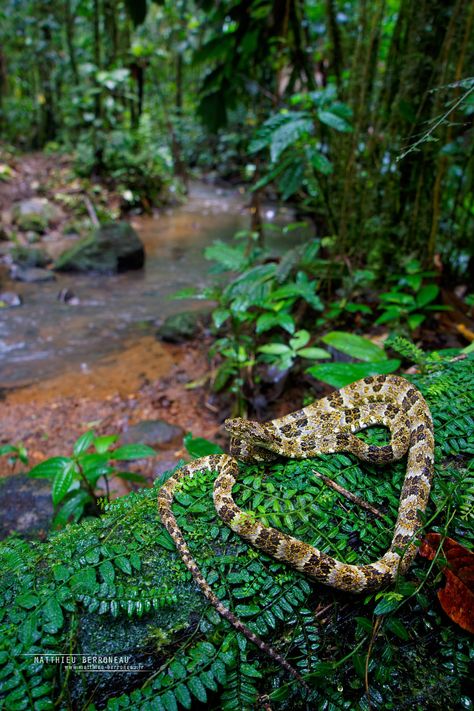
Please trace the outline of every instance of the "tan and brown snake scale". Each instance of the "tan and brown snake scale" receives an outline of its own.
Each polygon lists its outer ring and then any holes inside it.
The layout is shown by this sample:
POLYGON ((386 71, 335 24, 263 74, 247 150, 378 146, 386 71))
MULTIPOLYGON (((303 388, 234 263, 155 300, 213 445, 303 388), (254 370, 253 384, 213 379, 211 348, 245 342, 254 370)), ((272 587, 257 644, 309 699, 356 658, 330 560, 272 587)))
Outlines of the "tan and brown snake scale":
POLYGON ((398 574, 407 571, 417 551, 416 536, 420 524, 419 513, 425 510, 429 497, 434 461, 433 425, 429 409, 420 392, 402 377, 389 375, 367 377, 327 396, 300 410, 263 424, 238 418, 226 421, 225 426, 231 434, 231 456, 226 454, 204 457, 182 467, 161 487, 158 496, 158 507, 161 520, 171 536, 182 559, 206 597, 223 617, 261 649, 299 679, 298 674, 285 659, 256 635, 222 604, 203 577, 189 550, 172 512, 173 498, 183 479, 203 470, 216 471, 218 475, 214 484, 214 503, 218 514, 230 528, 257 548, 292 567, 311 579, 337 589, 354 593, 376 590, 391 584, 398 574), (281 457, 304 459, 335 452, 350 452, 370 463, 383 464, 398 460, 407 453, 407 466, 392 541, 386 553, 377 562, 361 565, 346 564, 287 534, 263 525, 237 506, 232 497, 232 489, 238 474, 237 458, 249 462, 269 462, 281 457), (379 447, 364 443, 354 434, 371 425, 384 425, 391 431, 391 442, 379 447))

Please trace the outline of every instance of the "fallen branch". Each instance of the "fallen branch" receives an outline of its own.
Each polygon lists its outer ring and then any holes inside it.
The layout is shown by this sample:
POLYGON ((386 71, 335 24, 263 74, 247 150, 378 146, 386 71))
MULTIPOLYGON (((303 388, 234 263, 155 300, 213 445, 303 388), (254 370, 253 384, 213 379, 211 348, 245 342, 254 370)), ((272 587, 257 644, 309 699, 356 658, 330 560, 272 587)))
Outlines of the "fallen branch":
POLYGON ((376 508, 367 502, 333 481, 333 480, 313 469, 313 473, 317 476, 322 479, 324 483, 342 495, 349 500, 355 503, 361 507, 369 511, 374 515, 381 519, 384 519, 384 514, 376 508))

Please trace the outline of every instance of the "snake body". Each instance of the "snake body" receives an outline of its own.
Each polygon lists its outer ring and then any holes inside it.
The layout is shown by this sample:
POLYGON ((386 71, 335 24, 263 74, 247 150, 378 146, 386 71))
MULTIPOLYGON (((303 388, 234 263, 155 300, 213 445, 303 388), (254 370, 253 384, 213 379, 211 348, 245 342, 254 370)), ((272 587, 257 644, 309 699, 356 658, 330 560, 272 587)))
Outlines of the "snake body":
POLYGON ((391 584, 398 574, 407 570, 417 551, 415 536, 420 525, 419 514, 425 510, 429 496, 434 460, 433 426, 429 409, 420 392, 409 381, 397 376, 371 376, 342 388, 304 408, 267 423, 259 423, 238 418, 226 421, 225 425, 231 436, 231 455, 215 455, 199 459, 182 467, 161 487, 158 497, 158 506, 161 519, 171 536, 182 559, 206 597, 234 626, 293 673, 293 669, 272 649, 256 636, 221 603, 203 577, 189 550, 172 512, 173 498, 183 479, 205 469, 218 472, 213 495, 215 507, 222 520, 235 532, 259 549, 317 581, 342 591, 357 592, 375 590, 391 584), (268 462, 280 457, 303 459, 334 452, 350 452, 371 463, 382 464, 398 460, 407 453, 407 466, 392 541, 388 550, 377 562, 363 565, 346 564, 291 536, 261 524, 235 504, 231 493, 238 474, 237 458, 250 462, 268 462), (382 446, 368 445, 354 434, 371 425, 384 425, 391 431, 391 442, 382 446))

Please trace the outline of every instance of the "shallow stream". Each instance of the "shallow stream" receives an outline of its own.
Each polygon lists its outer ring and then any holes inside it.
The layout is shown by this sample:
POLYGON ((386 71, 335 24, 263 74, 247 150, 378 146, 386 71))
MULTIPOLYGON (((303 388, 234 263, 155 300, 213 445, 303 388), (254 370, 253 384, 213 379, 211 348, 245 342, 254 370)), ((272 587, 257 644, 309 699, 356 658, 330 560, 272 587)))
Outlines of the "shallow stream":
MULTIPOLYGON (((219 189, 199 183, 192 186, 188 201, 184 205, 164 210, 155 216, 133 218, 132 223, 145 244, 146 264, 144 269, 111 276, 60 274, 54 282, 28 284, 12 282, 5 287, 20 294, 23 300, 23 306, 0 310, 0 388, 12 388, 44 380, 68 371, 88 371, 101 358, 120 349, 134 335, 143 335, 170 314, 201 303, 170 300, 170 295, 186 286, 203 286, 210 282, 209 263, 204 256, 204 249, 216 239, 230 241, 237 230, 248 229, 250 222, 248 202, 238 190, 219 189), (67 287, 80 301, 75 305, 59 302, 58 293, 67 287)), ((290 233, 286 237, 270 230, 267 241, 278 251, 301 239, 301 231, 290 233)), ((292 220, 292 214, 283 208, 268 206, 263 209, 263 220, 283 224, 292 220)))

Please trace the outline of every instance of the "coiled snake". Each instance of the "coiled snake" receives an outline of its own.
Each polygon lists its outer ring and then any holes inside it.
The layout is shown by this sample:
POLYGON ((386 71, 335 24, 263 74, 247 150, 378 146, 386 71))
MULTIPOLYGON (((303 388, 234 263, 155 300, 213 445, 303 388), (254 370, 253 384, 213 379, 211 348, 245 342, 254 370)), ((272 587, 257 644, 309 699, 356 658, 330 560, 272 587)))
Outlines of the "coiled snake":
POLYGON ((223 454, 204 457, 182 467, 161 487, 158 497, 158 506, 161 519, 174 541, 182 559, 206 597, 223 617, 258 646, 295 675, 294 669, 274 650, 261 640, 220 602, 204 579, 191 555, 171 509, 174 495, 184 478, 206 469, 219 472, 214 484, 214 505, 221 519, 235 532, 261 550, 315 580, 342 591, 355 592, 375 590, 390 584, 399 573, 405 573, 417 551, 415 539, 419 523, 419 513, 425 510, 429 496, 434 460, 434 444, 432 420, 429 409, 421 394, 411 383, 396 375, 368 377, 345 387, 300 410, 264 424, 238 418, 226 421, 225 426, 231 434, 231 456, 223 454), (407 465, 392 542, 387 552, 376 562, 359 566, 344 563, 291 536, 261 524, 237 506, 231 496, 238 472, 237 459, 252 462, 268 462, 280 457, 303 459, 313 457, 321 453, 350 452, 371 463, 383 464, 398 460, 408 451, 407 465), (391 432, 391 443, 379 447, 366 444, 354 434, 370 425, 385 425, 391 432))

